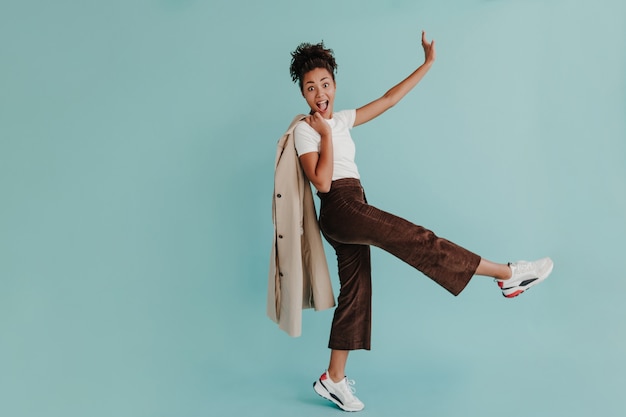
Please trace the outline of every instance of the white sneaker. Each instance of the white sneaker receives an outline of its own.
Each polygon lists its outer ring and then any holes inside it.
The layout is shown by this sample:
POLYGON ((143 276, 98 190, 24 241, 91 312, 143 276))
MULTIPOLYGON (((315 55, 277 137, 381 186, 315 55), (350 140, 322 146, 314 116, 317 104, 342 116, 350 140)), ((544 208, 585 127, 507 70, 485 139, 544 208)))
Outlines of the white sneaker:
POLYGON ((546 257, 532 262, 524 261, 520 261, 513 263, 509 263, 512 273, 511 279, 505 280, 496 280, 504 296, 508 298, 512 298, 521 294, 530 288, 546 279, 553 270, 553 263, 551 259, 546 257))
POLYGON ((364 408, 364 404, 354 395, 355 390, 353 386, 356 383, 352 380, 349 380, 345 377, 340 381, 336 383, 332 381, 327 371, 322 374, 318 380, 314 382, 313 386, 316 393, 322 397, 331 401, 343 410, 352 412, 356 411, 360 411, 364 408))

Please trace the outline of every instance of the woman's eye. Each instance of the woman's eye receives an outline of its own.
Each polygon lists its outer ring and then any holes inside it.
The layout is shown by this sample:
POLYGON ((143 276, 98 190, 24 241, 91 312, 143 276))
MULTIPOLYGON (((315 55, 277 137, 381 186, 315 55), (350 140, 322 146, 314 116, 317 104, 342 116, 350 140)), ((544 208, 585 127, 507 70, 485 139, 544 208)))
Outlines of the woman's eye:
POLYGON ((310 87, 309 86, 308 91, 313 91, 314 89, 314 87, 310 87))
POLYGON ((329 87, 329 83, 325 83, 323 84, 324 88, 328 88, 329 87))

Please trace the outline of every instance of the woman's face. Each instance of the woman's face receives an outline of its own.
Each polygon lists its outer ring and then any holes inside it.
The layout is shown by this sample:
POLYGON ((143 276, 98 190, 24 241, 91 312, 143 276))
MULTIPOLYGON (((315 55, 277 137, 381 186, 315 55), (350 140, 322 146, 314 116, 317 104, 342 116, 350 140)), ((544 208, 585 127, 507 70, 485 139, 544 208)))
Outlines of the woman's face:
POLYGON ((304 74, 303 79, 303 87, 302 94, 310 108, 312 113, 319 112, 323 118, 328 119, 332 118, 334 99, 336 86, 331 73, 326 68, 316 68, 304 74))

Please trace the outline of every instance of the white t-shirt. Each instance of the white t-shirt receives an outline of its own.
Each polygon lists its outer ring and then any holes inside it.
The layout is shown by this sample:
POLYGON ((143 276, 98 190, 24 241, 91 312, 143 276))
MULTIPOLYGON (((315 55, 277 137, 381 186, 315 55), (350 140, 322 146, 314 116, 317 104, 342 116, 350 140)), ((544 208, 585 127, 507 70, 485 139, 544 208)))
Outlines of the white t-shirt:
MULTIPOLYGON (((332 181, 343 178, 355 178, 359 179, 360 177, 355 161, 355 155, 356 151, 354 142, 350 134, 350 130, 354 124, 356 116, 356 109, 334 112, 332 118, 325 121, 331 126, 332 131, 333 153, 334 159, 332 181)), ((319 152, 320 149, 321 137, 310 125, 303 121, 298 124, 294 130, 294 140, 297 153, 299 156, 311 152, 319 152)))

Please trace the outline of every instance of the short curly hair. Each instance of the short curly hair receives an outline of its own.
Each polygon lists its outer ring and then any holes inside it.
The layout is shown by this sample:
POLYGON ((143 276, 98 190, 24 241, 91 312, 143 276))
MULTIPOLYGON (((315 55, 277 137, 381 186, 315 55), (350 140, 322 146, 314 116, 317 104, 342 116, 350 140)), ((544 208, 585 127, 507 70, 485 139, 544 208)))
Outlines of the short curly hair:
POLYGON ((292 58, 290 68, 291 77, 293 82, 298 81, 300 89, 302 91, 303 83, 303 75, 316 68, 323 68, 328 70, 332 76, 334 82, 336 70, 338 66, 335 60, 332 49, 326 49, 322 40, 319 44, 301 43, 291 54, 292 58))

